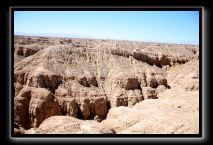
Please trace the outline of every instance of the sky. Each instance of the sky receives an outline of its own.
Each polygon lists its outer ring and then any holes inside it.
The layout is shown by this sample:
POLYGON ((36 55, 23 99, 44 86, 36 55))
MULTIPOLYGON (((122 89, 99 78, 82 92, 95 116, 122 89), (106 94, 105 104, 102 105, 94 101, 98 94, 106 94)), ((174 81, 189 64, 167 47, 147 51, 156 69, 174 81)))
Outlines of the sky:
POLYGON ((14 11, 14 34, 32 34, 55 35, 66 36, 70 35, 77 36, 89 37, 101 39, 108 39, 131 40, 135 41, 156 42, 168 43, 189 44, 199 44, 199 11, 14 11))

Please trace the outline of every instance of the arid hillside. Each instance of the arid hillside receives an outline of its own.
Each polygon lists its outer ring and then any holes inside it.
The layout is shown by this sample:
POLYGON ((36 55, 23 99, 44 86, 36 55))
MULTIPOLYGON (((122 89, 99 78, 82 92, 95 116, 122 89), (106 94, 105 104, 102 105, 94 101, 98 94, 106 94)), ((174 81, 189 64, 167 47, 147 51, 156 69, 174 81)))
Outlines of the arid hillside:
POLYGON ((143 134, 154 134, 158 133, 175 134, 195 134, 199 133, 199 46, 191 45, 139 42, 116 40, 106 40, 90 39, 64 38, 21 36, 15 36, 14 41, 14 99, 14 134, 103 134, 132 134, 136 133, 143 134))

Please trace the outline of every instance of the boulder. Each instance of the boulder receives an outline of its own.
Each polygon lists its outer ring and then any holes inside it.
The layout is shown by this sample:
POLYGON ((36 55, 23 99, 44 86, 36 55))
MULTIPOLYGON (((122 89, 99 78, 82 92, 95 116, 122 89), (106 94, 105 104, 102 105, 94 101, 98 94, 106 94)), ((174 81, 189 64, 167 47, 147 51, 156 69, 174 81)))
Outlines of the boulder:
POLYGON ((36 129, 34 133, 37 134, 114 134, 114 131, 110 129, 109 129, 100 123, 95 121, 89 120, 85 121, 77 119, 73 117, 65 116, 53 116, 43 121, 43 123, 36 129))

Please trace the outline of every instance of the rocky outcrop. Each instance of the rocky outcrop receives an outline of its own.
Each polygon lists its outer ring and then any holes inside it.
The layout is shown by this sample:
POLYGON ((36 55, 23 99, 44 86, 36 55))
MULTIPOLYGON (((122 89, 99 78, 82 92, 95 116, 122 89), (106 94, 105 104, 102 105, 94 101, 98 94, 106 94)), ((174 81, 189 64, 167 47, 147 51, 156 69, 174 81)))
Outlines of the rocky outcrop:
POLYGON ((98 87, 98 84, 95 76, 80 76, 78 80, 79 80, 79 82, 82 86, 89 87, 92 85, 93 86, 98 87))
POLYGON ((98 117, 97 119, 101 121, 101 120, 105 119, 106 115, 108 111, 107 105, 107 101, 106 97, 102 97, 95 96, 91 97, 87 97, 89 98, 85 97, 80 99, 80 108, 81 114, 83 118, 84 119, 88 119, 90 116, 93 117, 97 116, 98 117))
POLYGON ((27 57, 36 53, 43 48, 38 48, 38 46, 18 46, 18 48, 16 48, 15 53, 17 55, 18 55, 22 56, 27 57))
MULTIPOLYGON (((193 49, 184 49, 186 52, 186 50, 188 51, 187 54, 189 55, 185 56, 183 53, 181 56, 174 53, 171 54, 170 51, 171 53, 170 49, 164 49, 164 55, 162 52, 156 53, 153 51, 155 47, 156 46, 150 47, 152 46, 148 46, 147 48, 140 50, 136 49, 134 50, 130 50, 112 49, 110 50, 113 55, 116 55, 125 57, 129 57, 131 56, 136 59, 140 61, 145 62, 150 65, 155 65, 159 67, 165 66, 167 65, 171 66, 175 64, 183 64, 187 62, 193 57, 194 53, 193 49), (150 49, 147 49, 148 48, 150 49)), ((161 48, 155 48, 159 50, 163 49, 161 48)), ((185 47, 183 46, 179 48, 182 49, 185 47)), ((164 46, 167 47, 169 46, 164 46)))
POLYGON ((102 125, 102 124, 95 121, 89 120, 85 121, 77 119, 72 117, 66 116, 53 116, 43 121, 43 123, 36 129, 34 133, 37 134, 114 134, 113 130, 111 130, 102 125))
POLYGON ((124 106, 128 106, 128 97, 125 93, 127 92, 123 89, 117 89, 119 90, 115 90, 112 92, 112 96, 110 96, 110 106, 113 107, 124 106))
POLYGON ((42 122, 45 119, 51 116, 56 115, 60 115, 61 113, 59 104, 57 100, 55 99, 53 94, 49 91, 43 88, 33 88, 31 92, 31 99, 29 103, 29 110, 30 124, 31 122, 30 126, 35 128, 39 126, 42 122))
POLYGON ((50 71, 42 67, 38 67, 34 70, 28 75, 28 78, 27 85, 31 87, 44 88, 46 88, 53 92, 54 92, 56 88, 57 89, 58 86, 62 83, 61 76, 59 75, 57 75, 50 71))
POLYGON ((114 76, 110 78, 115 85, 126 90, 129 90, 140 89, 140 86, 137 78, 132 77, 122 73, 119 74, 114 76))
POLYGON ((158 84, 156 79, 154 73, 148 73, 146 77, 147 78, 146 83, 147 81, 147 86, 154 88, 157 88, 158 84))
POLYGON ((74 98, 69 98, 69 96, 65 97, 62 97, 58 98, 59 103, 62 113, 62 115, 65 115, 75 117, 77 118, 78 117, 79 107, 74 98))
POLYGON ((20 125, 15 122, 14 123, 14 134, 24 134, 25 133, 25 129, 22 127, 20 126, 22 125, 20 125))
POLYGON ((14 122, 18 123, 20 125, 24 128, 26 129, 30 127, 38 127, 43 120, 53 115, 57 115, 61 114, 60 111, 60 107, 57 101, 56 99, 55 101, 53 94, 49 91, 43 88, 36 88, 28 87, 24 87, 14 99, 14 122))
POLYGON ((89 88, 80 84, 77 80, 73 80, 64 84, 60 85, 58 89, 56 90, 55 94, 58 100, 61 107, 62 111, 63 114, 75 117, 79 117, 85 119, 94 118, 95 116, 101 120, 105 118, 108 111, 107 104, 108 101, 106 96, 103 91, 102 91, 98 88, 93 86, 89 88))
POLYGON ((14 83, 17 83, 21 85, 26 85, 28 73, 29 73, 28 70, 26 70, 22 69, 24 70, 19 70, 14 72, 14 83))
POLYGON ((31 97, 31 88, 29 87, 24 87, 14 99, 14 122, 25 128, 29 128, 30 124, 29 126, 29 105, 31 97))
POLYGON ((20 91, 23 87, 24 86, 19 83, 14 83, 14 90, 15 94, 14 97, 17 96, 20 91))
MULTIPOLYGON (((145 54, 147 53, 141 52, 133 51, 133 55, 132 55, 135 59, 148 63, 150 65, 155 65, 161 67, 162 65, 162 63, 161 65, 157 56, 150 54, 152 55, 148 54, 145 54)), ((171 62, 167 62, 169 63, 165 65, 167 65, 171 62)))
POLYGON ((144 87, 142 88, 143 92, 144 99, 157 99, 158 97, 157 98, 157 93, 156 89, 154 89, 150 87, 144 87))
POLYGON ((21 46, 17 48, 15 52, 17 55, 25 56, 26 57, 34 54, 38 51, 28 48, 26 48, 22 46, 21 46))

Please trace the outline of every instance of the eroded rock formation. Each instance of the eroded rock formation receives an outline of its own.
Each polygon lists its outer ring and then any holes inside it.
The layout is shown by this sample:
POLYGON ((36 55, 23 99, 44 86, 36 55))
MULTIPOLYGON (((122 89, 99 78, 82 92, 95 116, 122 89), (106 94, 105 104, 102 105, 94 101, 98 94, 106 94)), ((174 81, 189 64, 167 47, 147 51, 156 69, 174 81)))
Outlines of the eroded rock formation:
POLYGON ((53 94, 49 91, 43 88, 39 88, 29 87, 25 86, 14 99, 14 121, 26 129, 27 129, 31 127, 38 127, 44 119, 54 115, 61 115, 60 108, 58 101, 55 99, 53 94))
MULTIPOLYGON (((148 131, 144 128, 139 127, 139 131, 134 131, 139 126, 143 126, 144 123, 143 118, 138 117, 140 111, 134 107, 138 104, 152 100, 158 101, 164 93, 170 91, 179 86, 189 91, 197 91, 199 88, 199 72, 195 69, 198 69, 199 53, 197 46, 189 45, 149 43, 124 41, 106 40, 75 39, 59 38, 31 37, 15 36, 14 63, 14 122, 26 129, 33 128, 38 133, 114 133, 108 129, 103 129, 103 123, 114 130, 118 133, 133 133, 137 132, 148 133, 158 132, 154 126, 152 126, 153 130, 148 131), (117 120, 111 116, 109 110, 115 110, 117 115, 128 119, 125 121, 117 120), (79 128, 72 131, 72 129, 85 123, 93 130, 86 130, 79 128), (49 123, 56 119, 62 119, 60 123, 65 125, 57 127, 49 123), (120 106, 125 106, 126 114, 122 115, 123 112, 115 109, 120 106), (128 124, 128 120, 132 125, 123 128, 121 123, 128 124), (129 112, 133 113, 134 118, 129 120, 129 112), (66 130, 61 129, 66 126, 67 120, 71 121, 68 125, 66 130), (85 121, 90 119, 98 121, 85 121), (190 72, 188 68, 194 68, 190 72), (55 115, 60 115, 62 116, 52 117, 55 115), (98 128, 94 128, 97 124, 98 128)), ((171 130, 158 129, 163 132, 176 133, 173 123, 171 130)), ((161 123, 165 120, 158 120, 157 123, 161 123)), ((166 123, 172 123, 171 119, 166 123)), ((146 126, 150 126, 149 122, 146 126)), ((162 128, 166 127, 162 125, 162 128)))

